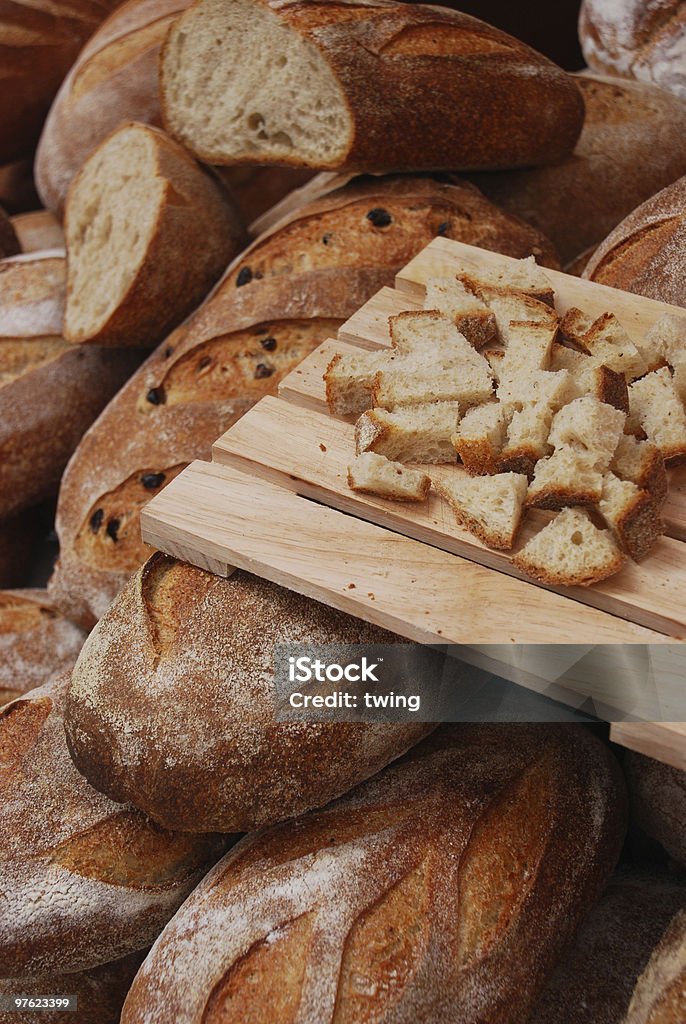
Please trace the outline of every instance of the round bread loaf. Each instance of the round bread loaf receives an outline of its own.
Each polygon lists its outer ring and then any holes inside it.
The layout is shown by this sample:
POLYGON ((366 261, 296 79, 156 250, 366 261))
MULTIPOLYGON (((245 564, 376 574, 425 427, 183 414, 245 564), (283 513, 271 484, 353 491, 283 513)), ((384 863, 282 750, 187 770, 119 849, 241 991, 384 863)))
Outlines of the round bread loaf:
POLYGON ((104 612, 129 577, 151 552, 140 539, 139 509, 193 459, 209 459, 213 442, 262 396, 274 392, 281 379, 384 285, 391 285, 398 270, 438 234, 520 257, 535 254, 543 265, 557 266, 554 250, 540 232, 496 208, 471 185, 410 178, 357 181, 296 210, 259 239, 235 261, 205 303, 158 348, 118 394, 83 439, 62 479, 57 517, 61 556, 49 589, 59 609, 89 629, 104 612))
POLYGON ((682 177, 641 205, 621 222, 599 246, 591 257, 583 273, 583 277, 613 287, 632 292, 675 305, 686 306, 686 177, 682 177))
POLYGON ((641 83, 593 75, 583 75, 576 78, 585 101, 586 116, 581 136, 573 154, 559 163, 543 167, 472 176, 472 180, 498 206, 534 225, 553 241, 564 263, 570 262, 585 250, 601 241, 625 217, 641 203, 686 173, 686 102, 659 88, 641 83))
POLYGON ((601 897, 581 923, 573 941, 527 1020, 527 1024, 618 1024, 624 1020, 637 980, 675 913, 686 906, 686 882, 682 879, 646 872, 622 870, 613 877, 601 897))
POLYGON ((0 591, 0 705, 3 705, 55 677, 72 669, 86 636, 79 628, 56 612, 44 590, 0 591))
POLYGON ((287 1020, 304 1024, 357 1024, 380 1021, 451 1024, 521 1024, 575 928, 604 885, 619 854, 625 823, 625 797, 619 770, 604 745, 580 727, 499 725, 443 728, 403 759, 331 806, 243 840, 204 880, 158 939, 135 980, 124 1007, 121 1024, 175 1024, 180 1021, 220 1024, 287 1020))
POLYGON ((247 831, 287 818, 339 796, 407 750, 433 728, 428 724, 280 723, 275 720, 274 651, 275 643, 397 643, 394 635, 260 579, 238 572, 228 580, 157 554, 133 578, 91 634, 73 673, 65 721, 69 746, 77 766, 95 787, 116 800, 130 800, 165 827, 193 831, 247 831))
POLYGON ((686 43, 686 4, 681 0, 584 0, 580 11, 579 34, 584 56, 589 66, 598 71, 651 82, 680 96, 686 97, 686 62, 683 57, 686 43))
POLYGON ((671 857, 686 867, 686 773, 664 763, 631 751, 626 751, 623 756, 623 765, 629 791, 632 818, 650 836, 660 842, 671 857))
POLYGON ((46 974, 81 971, 108 962, 148 946, 209 867, 226 849, 228 838, 216 835, 175 835, 157 827, 136 809, 110 801, 92 789, 71 763, 64 736, 63 705, 69 677, 62 677, 7 705, 0 713, 0 746, 3 752, 0 775, 0 962, 2 974, 12 978, 36 978, 46 974))
POLYGON ((686 911, 681 910, 674 918, 654 952, 644 972, 638 980, 624 1024, 682 1024, 686 1018, 686 911))

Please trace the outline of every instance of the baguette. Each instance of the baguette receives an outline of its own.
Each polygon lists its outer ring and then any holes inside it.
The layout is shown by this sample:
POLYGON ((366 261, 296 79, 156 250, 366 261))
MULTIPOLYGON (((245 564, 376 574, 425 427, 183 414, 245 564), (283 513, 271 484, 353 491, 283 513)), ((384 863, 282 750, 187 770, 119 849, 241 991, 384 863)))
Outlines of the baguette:
POLYGON ((650 836, 659 842, 676 862, 686 867, 686 773, 671 766, 631 751, 624 751, 622 762, 629 791, 632 819, 650 836))
POLYGON ((281 723, 275 720, 274 643, 390 643, 398 641, 394 635, 247 574, 236 573, 227 580, 163 556, 153 556, 131 581, 88 639, 73 674, 65 722, 69 745, 76 764, 94 786, 116 800, 131 800, 161 825, 190 831, 242 831, 258 828, 327 802, 374 773, 425 735, 433 727, 425 724, 281 723))
POLYGON ((89 628, 100 617, 132 573, 151 552, 140 542, 139 511, 150 497, 192 459, 209 459, 212 444, 252 403, 275 389, 280 379, 384 285, 392 285, 395 273, 441 230, 449 237, 501 247, 514 256, 538 250, 552 258, 540 235, 502 215, 473 188, 408 178, 356 183, 303 208, 252 245, 231 267, 203 305, 161 345, 117 396, 83 440, 62 480, 57 516, 61 558, 49 589, 59 608, 89 628), (368 214, 383 208, 393 220, 386 228, 376 228, 368 214))
POLYGON ((25 590, 0 592, 0 707, 73 668, 85 638, 84 633, 54 610, 45 591, 26 589, 25 590))
POLYGON ((629 81, 592 72, 585 72, 575 78, 585 102, 584 127, 573 154, 560 162, 547 166, 485 174, 470 175, 470 179, 497 205, 538 228, 554 242, 569 273, 581 274, 596 246, 628 215, 642 203, 686 173, 686 104, 680 99, 649 83, 629 81))
POLYGON ((3 86, 0 95, 0 163, 8 163, 30 154, 37 140, 45 114, 64 76, 76 58, 82 46, 107 15, 117 4, 118 0, 20 0, 4 6, 0 15, 0 65, 3 70, 3 86))
POLYGON ((247 162, 375 172, 493 168, 553 162, 571 153, 583 124, 583 101, 573 80, 519 41, 468 16, 443 8, 369 0, 334 6, 321 2, 282 5, 266 0, 235 0, 229 7, 220 0, 200 0, 172 25, 163 48, 159 73, 163 113, 166 128, 201 159, 218 164, 247 162), (199 104, 209 111, 206 119, 188 116, 199 104), (209 65, 214 69, 210 85, 203 70, 209 65), (272 61, 273 53, 282 53, 286 60, 272 61))
POLYGON ((14 978, 39 978, 46 974, 86 970, 146 947, 215 860, 227 849, 227 837, 215 835, 190 836, 170 833, 158 828, 133 807, 114 803, 93 790, 72 764, 65 741, 62 710, 69 677, 62 677, 7 705, 0 714, 3 756, 0 850, 3 913, 0 919, 0 959, 3 975, 14 978))
POLYGON ((434 1024, 522 1024, 573 931, 602 888, 619 853, 626 815, 621 780, 608 752, 585 730, 555 726, 502 725, 445 727, 395 765, 330 806, 242 841, 199 887, 158 940, 132 986, 122 1014, 122 1024, 165 1024, 201 1020, 208 1024, 285 1020, 306 1024, 352 1024, 363 1021, 425 1021, 434 1024))
POLYGON ((686 1011, 686 910, 681 910, 673 919, 655 950, 645 970, 637 982, 624 1024, 682 1024, 686 1011))
POLYGON ((67 251, 67 293, 64 333, 69 342, 152 348, 198 305, 242 246, 243 236, 236 214, 221 189, 182 149, 159 130, 132 122, 112 132, 90 156, 71 185, 65 213, 65 230, 67 251), (111 283, 103 297, 103 281, 106 276, 111 283))
POLYGON ((65 271, 63 253, 51 252, 17 257, 0 263, 0 449, 4 455, 0 462, 0 517, 5 518, 51 496, 57 488, 64 467, 86 429, 141 360, 137 351, 110 352, 94 347, 85 352, 69 345, 62 337, 65 271))

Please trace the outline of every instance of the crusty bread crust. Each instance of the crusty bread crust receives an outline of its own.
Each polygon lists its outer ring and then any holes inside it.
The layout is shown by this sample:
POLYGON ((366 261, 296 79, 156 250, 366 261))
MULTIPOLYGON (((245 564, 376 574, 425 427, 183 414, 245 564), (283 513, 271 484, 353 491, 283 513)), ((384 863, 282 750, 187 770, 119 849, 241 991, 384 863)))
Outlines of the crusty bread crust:
POLYGON ((161 936, 134 983, 122 1014, 122 1023, 175 1024, 179 1021, 229 1022, 290 1020, 303 1024, 351 1024, 362 1021, 429 1021, 433 1024, 521 1024, 576 926, 601 890, 619 854, 625 823, 625 798, 620 774, 609 752, 584 729, 563 726, 493 725, 444 727, 400 761, 331 806, 245 839, 203 882, 161 936))

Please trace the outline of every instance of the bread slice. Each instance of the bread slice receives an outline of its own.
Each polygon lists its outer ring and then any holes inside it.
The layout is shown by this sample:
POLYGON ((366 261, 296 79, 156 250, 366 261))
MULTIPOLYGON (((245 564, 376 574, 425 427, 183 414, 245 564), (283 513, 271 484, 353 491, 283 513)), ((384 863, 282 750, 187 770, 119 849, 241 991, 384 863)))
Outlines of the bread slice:
POLYGON ((458 275, 468 288, 476 294, 489 289, 510 292, 516 292, 552 306, 554 302, 554 291, 545 273, 537 264, 533 255, 526 258, 512 261, 504 271, 480 269, 478 275, 462 274, 458 275))
POLYGON ((553 415, 552 409, 544 402, 533 402, 514 412, 508 425, 506 442, 497 461, 498 471, 524 473, 530 480, 533 476, 535 467, 538 460, 552 453, 552 448, 548 441, 553 415))
POLYGON ((520 409, 532 402, 542 402, 555 412, 573 398, 573 383, 570 373, 566 370, 556 371, 539 370, 535 371, 520 371, 508 376, 501 376, 496 393, 500 402, 514 409, 520 409))
POLYGON ((432 486, 450 505, 459 524, 464 526, 490 547, 509 550, 513 546, 520 523, 527 489, 527 478, 521 474, 507 473, 490 476, 470 476, 456 473, 452 478, 432 479, 432 486))
POLYGON ((391 411, 404 406, 440 402, 458 402, 461 408, 468 408, 488 401, 493 395, 490 373, 472 369, 463 370, 456 368, 431 374, 418 371, 404 365, 393 370, 385 370, 377 373, 372 390, 373 407, 381 407, 391 411))
POLYGON ((664 460, 659 449, 649 441, 641 441, 629 434, 623 434, 620 440, 610 465, 611 471, 622 480, 632 481, 638 489, 648 491, 658 511, 664 506, 668 492, 668 483, 664 460))
POLYGON ((471 475, 494 474, 497 470, 497 461, 505 441, 507 430, 507 420, 506 411, 502 404, 497 402, 488 402, 468 410, 459 423, 456 432, 451 439, 454 447, 461 459, 465 469, 471 475))
POLYGON ((494 313, 475 295, 465 287, 464 283, 454 278, 432 278, 427 281, 426 288, 425 309, 438 311, 450 319, 474 348, 479 349, 497 337, 497 327, 494 313))
POLYGON ((372 406, 372 390, 376 374, 383 367, 392 365, 393 361, 400 357, 387 348, 376 351, 362 351, 342 354, 336 353, 324 373, 327 403, 330 412, 337 415, 360 414, 372 406))
POLYGON ((242 246, 243 231, 223 189, 178 145, 157 129, 140 124, 127 124, 110 134, 87 160, 71 186, 64 217, 67 254, 67 296, 64 335, 71 342, 116 346, 153 347, 200 302, 242 246))
POLYGON ((584 509, 566 508, 540 531, 534 535, 512 559, 514 565, 528 576, 546 585, 587 586, 601 581, 619 572, 623 562, 622 554, 610 530, 602 530, 596 527, 584 509))
POLYGON ((403 501, 421 502, 427 499, 431 483, 430 478, 423 472, 408 468, 398 462, 391 461, 381 454, 365 452, 356 457, 349 467, 347 476, 349 487, 355 491, 372 494, 389 499, 403 501))
POLYGON ((667 465, 686 461, 686 412, 678 394, 672 375, 666 366, 649 374, 630 385, 630 414, 640 425, 649 440, 659 448, 667 465))
POLYGON ((598 503, 602 495, 603 475, 596 467, 593 454, 582 449, 565 446, 555 451, 552 456, 539 460, 536 465, 533 480, 529 487, 526 504, 530 507, 557 510, 571 506, 592 506, 598 503))
POLYGON ((664 531, 664 524, 661 520, 657 509, 648 491, 639 489, 634 483, 621 479, 609 472, 604 478, 599 510, 608 525, 612 530, 623 551, 636 561, 646 556, 664 531))
POLYGON ((585 346, 593 357, 617 372, 624 374, 628 381, 634 380, 647 372, 649 367, 642 355, 615 315, 611 313, 605 313, 596 319, 584 337, 585 346))
POLYGON ((355 430, 356 451, 358 455, 366 451, 372 451, 402 463, 418 463, 435 464, 456 462, 456 452, 451 441, 459 420, 459 406, 457 402, 446 402, 403 407, 391 412, 380 408, 364 413, 357 422, 355 430))
POLYGON ((393 348, 401 354, 414 359, 417 369, 429 373, 459 367, 478 369, 483 372, 488 372, 488 365, 483 356, 478 353, 450 319, 437 310, 408 311, 389 317, 389 329, 393 348))
POLYGON ((593 454, 597 466, 605 470, 611 462, 622 434, 626 418, 624 413, 590 396, 586 396, 575 400, 562 408, 553 419, 548 441, 554 448, 575 447, 593 454))

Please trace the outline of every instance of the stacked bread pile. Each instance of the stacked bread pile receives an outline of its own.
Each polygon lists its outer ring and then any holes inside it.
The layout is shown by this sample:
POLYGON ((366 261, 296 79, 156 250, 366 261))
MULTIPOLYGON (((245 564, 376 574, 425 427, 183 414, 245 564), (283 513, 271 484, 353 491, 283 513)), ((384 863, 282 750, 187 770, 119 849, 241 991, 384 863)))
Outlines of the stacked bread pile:
MULTIPOLYGON (((637 758, 620 765, 610 747, 581 727, 298 724, 275 721, 272 654, 277 642, 380 643, 399 638, 241 572, 226 580, 149 551, 139 538, 140 509, 299 362, 438 234, 554 268, 598 242, 641 202, 686 173, 686 105, 654 85, 568 75, 516 39, 452 9, 382 0, 276 2, 271 0, 26 1, 0 7, 0 203, 17 216, 0 220, 0 586, 0 619, 0 995, 77 995, 77 1024, 409 1021, 520 1024, 682 1021, 684 909, 684 775, 637 758), (56 492, 60 561, 46 590, 32 588, 27 554, 51 525, 56 492), (619 856, 627 824, 627 785, 639 853, 619 856), (600 965, 586 950, 613 948, 600 965)), ((359 442, 372 474, 414 436, 411 461, 471 460, 486 497, 448 496, 471 526, 486 507, 489 543, 514 536, 512 513, 539 487, 538 505, 561 504, 559 479, 577 459, 576 421, 548 422, 580 400, 613 424, 626 414, 627 383, 638 400, 603 471, 587 466, 587 495, 618 510, 605 539, 639 558, 657 530, 668 439, 652 435, 655 389, 682 388, 678 338, 658 365, 618 367, 605 356, 616 323, 556 322, 547 291, 513 282, 433 282, 426 312, 394 322, 396 361, 414 369, 374 366, 375 409, 360 406, 359 442), (462 359, 466 391, 445 393, 423 373, 421 349, 429 320, 445 370, 462 359), (524 400, 510 362, 522 346, 532 355, 530 388, 524 400), (538 413, 562 438, 558 463, 537 429, 538 413), (421 379, 424 412, 405 412, 421 379)), ((66 1016, 27 1007, 0 1018, 42 1024, 66 1016)), ((415 497, 431 485, 399 467, 415 497)))

